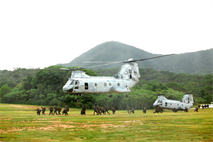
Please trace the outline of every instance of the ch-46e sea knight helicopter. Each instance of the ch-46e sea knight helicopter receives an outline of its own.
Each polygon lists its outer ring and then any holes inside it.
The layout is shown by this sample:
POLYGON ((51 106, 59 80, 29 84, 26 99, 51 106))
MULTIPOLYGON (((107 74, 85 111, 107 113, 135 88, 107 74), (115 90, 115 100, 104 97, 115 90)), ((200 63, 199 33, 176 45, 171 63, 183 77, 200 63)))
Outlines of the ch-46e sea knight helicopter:
POLYGON ((191 93, 187 93, 183 96, 182 100, 179 101, 175 100, 170 100, 168 99, 163 95, 158 96, 157 100, 153 103, 154 108, 155 107, 159 107, 158 106, 162 108, 163 109, 170 109, 174 111, 174 110, 178 111, 179 110, 183 110, 187 112, 188 112, 188 110, 192 107, 194 102, 193 99, 193 95, 191 93))
MULTIPOLYGON (((138 66, 137 61, 143 61, 151 59, 173 55, 175 54, 168 54, 170 55, 165 55, 148 58, 136 60, 131 59, 124 61, 111 62, 106 64, 92 66, 86 68, 91 68, 101 66, 112 64, 120 63, 124 63, 121 67, 119 72, 113 76, 112 77, 96 76, 90 76, 85 73, 85 72, 80 70, 72 71, 71 78, 69 78, 67 82, 63 87, 63 91, 66 93, 79 95, 83 94, 94 93, 92 94, 99 93, 127 93, 131 91, 130 88, 131 88, 136 85, 139 81, 140 75, 138 66)), ((104 62, 94 61, 87 61, 83 63, 102 63, 104 62)), ((112 98, 112 95, 108 96, 112 98)))

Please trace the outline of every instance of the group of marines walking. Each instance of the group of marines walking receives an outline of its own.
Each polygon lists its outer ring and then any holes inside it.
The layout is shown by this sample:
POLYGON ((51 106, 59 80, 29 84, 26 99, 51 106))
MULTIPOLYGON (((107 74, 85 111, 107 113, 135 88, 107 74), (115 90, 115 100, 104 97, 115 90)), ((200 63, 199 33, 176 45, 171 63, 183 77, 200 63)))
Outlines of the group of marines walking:
MULTIPOLYGON (((69 109, 66 105, 63 111, 62 108, 59 106, 55 106, 54 104, 53 108, 51 105, 49 108, 49 115, 54 115, 54 114, 58 115, 63 115, 63 114, 68 115, 69 109), (61 113, 61 112, 62 110, 62 114, 61 113)), ((108 106, 100 107, 97 105, 93 107, 94 112, 93 115, 97 114, 95 115, 101 115, 110 114, 108 106)), ((42 111, 42 115, 46 115, 45 113, 46 109, 45 107, 41 107, 41 109, 39 108, 36 109, 37 113, 37 115, 40 115, 42 111)), ((199 106, 195 108, 194 112, 198 112, 198 110, 201 106, 203 108, 201 109, 208 108, 209 108, 209 105, 201 105, 203 106, 197 105, 199 106)), ((129 114, 133 113, 134 114, 135 112, 133 107, 131 111, 130 108, 127 104, 126 110, 128 113, 129 114)), ((155 112, 152 113, 160 113, 158 112, 162 113, 163 111, 163 110, 159 105, 157 108, 156 106, 155 112)), ((86 115, 86 109, 83 105, 80 113, 82 115, 86 115)), ((111 110, 112 110, 112 114, 115 114, 116 111, 114 107, 112 107, 111 110)), ((143 109, 143 113, 146 113, 146 108, 144 107, 143 109)), ((184 112, 188 112, 188 110, 189 109, 185 108, 184 112)), ((177 108, 176 110, 174 107, 173 112, 177 112, 177 108)))
MULTIPOLYGON (((63 111, 61 110, 63 109, 59 106, 55 106, 54 104, 53 108, 51 105, 49 108, 49 112, 50 110, 49 115, 55 115, 53 114, 60 115, 61 115, 61 111, 62 111, 62 116, 63 114, 68 115, 68 113, 69 109, 66 105, 63 111)), ((41 107, 41 109, 39 108, 36 109, 37 112, 37 116, 38 114, 39 116, 42 111, 42 115, 47 115, 45 114, 46 108, 45 107, 41 107)))

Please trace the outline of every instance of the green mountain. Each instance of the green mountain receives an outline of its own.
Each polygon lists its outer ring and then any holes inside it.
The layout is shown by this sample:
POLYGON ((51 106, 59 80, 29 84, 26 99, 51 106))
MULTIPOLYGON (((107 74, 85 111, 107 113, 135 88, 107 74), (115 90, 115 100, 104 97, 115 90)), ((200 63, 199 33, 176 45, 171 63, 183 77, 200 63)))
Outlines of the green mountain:
MULTIPOLYGON (((176 73, 198 74, 201 75, 209 74, 213 74, 213 48, 211 49, 202 51, 180 54, 174 55, 160 58, 156 59, 153 59, 141 62, 138 62, 140 68, 150 68, 158 70, 175 72, 176 73)), ((148 58, 151 57, 158 56, 161 54, 153 54, 145 51, 136 47, 125 44, 118 42, 113 41, 109 42, 106 42, 96 46, 90 50, 84 53, 69 63, 65 64, 60 64, 67 67, 77 66, 82 67, 88 67, 93 66, 98 64, 86 64, 82 62, 87 61, 119 61, 128 60, 129 58, 138 59, 148 58)), ((97 67, 94 69, 101 68, 118 68, 122 65, 120 64, 114 64, 112 65, 97 67)))

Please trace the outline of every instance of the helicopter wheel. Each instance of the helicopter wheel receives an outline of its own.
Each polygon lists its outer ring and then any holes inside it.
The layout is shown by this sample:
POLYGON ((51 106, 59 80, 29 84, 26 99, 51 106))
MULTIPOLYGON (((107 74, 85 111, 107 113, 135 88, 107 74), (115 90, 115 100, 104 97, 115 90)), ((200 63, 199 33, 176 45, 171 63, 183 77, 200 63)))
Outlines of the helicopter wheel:
POLYGON ((114 95, 109 95, 110 98, 114 97, 112 96, 114 95))
POLYGON ((127 99, 129 96, 129 94, 126 94, 127 99))

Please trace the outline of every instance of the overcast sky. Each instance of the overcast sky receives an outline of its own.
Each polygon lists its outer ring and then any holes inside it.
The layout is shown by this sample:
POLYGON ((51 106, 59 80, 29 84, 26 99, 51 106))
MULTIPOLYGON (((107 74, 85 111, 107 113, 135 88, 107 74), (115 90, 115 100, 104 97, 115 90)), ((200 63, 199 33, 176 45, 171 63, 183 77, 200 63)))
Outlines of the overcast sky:
POLYGON ((0 70, 12 70, 15 68, 42 68, 61 63, 67 63, 99 44, 109 41, 118 41, 144 50, 151 53, 160 54, 182 53, 191 52, 213 48, 213 0, 140 0, 136 1, 132 0, 96 0, 75 0, 10 0, 0 0, 0 70))

